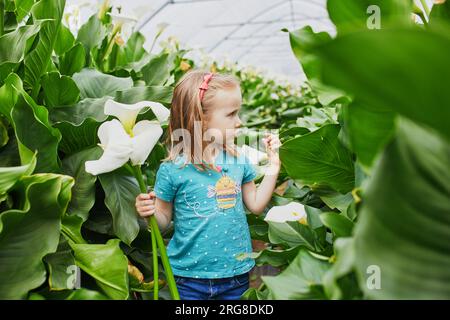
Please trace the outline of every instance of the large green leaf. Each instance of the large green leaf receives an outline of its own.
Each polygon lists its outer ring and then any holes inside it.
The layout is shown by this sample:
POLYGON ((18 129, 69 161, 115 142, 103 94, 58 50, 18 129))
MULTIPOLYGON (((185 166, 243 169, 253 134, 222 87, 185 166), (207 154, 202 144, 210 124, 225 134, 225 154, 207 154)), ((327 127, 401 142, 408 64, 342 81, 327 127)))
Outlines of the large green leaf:
POLYGON ((11 111, 16 103, 18 99, 19 93, 17 89, 22 89, 22 84, 21 80, 17 74, 11 73, 5 80, 4 85, 0 89, 0 113, 4 115, 10 122, 12 122, 11 111))
POLYGON ((444 0, 444 1, 440 3, 436 1, 433 5, 430 15, 430 24, 433 25, 436 23, 444 22, 450 23, 450 1, 446 0, 444 0))
POLYGON ((333 192, 334 193, 323 194, 325 195, 320 195, 321 200, 329 207, 332 209, 337 209, 342 212, 345 212, 350 204, 351 204, 353 200, 353 196, 350 192, 344 195, 339 193, 333 192))
POLYGON ((100 45, 102 41, 105 37, 107 32, 106 28, 98 18, 97 14, 93 14, 88 20, 79 30, 77 36, 77 41, 82 43, 85 48, 86 57, 86 61, 90 66, 90 55, 91 49, 96 48, 100 45))
POLYGON ((62 135, 62 139, 60 143, 60 149, 67 154, 71 154, 96 145, 98 141, 97 134, 98 129, 102 122, 108 118, 104 113, 104 105, 106 101, 112 97, 107 96, 99 99, 87 98, 74 105, 55 108, 53 108, 50 115, 55 127, 59 129, 62 135))
POLYGON ((153 57, 147 65, 142 68, 143 79, 148 86, 162 85, 167 82, 167 81, 170 76, 170 72, 169 53, 163 53, 163 54, 153 57))
POLYGON ((33 93, 32 95, 34 99, 38 94, 40 86, 39 87, 40 78, 46 71, 51 62, 51 57, 58 33, 65 4, 65 0, 42 0, 34 4, 31 10, 32 15, 35 20, 46 20, 42 22, 41 28, 39 32, 39 40, 36 46, 25 58, 25 71, 24 84, 26 88, 32 89, 33 93))
POLYGON ((167 86, 145 86, 143 87, 134 87, 127 90, 121 91, 116 92, 115 101, 123 103, 132 104, 141 101, 151 101, 169 104, 171 103, 173 92, 173 87, 167 86))
POLYGON ((57 37, 55 42, 54 49, 55 53, 60 56, 61 55, 68 51, 74 44, 75 39, 70 30, 70 29, 63 25, 60 25, 60 26, 57 37))
POLYGON ((309 227, 302 224, 297 221, 289 221, 282 223, 269 221, 269 239, 271 243, 276 244, 286 244, 290 247, 303 246, 308 249, 312 251, 321 251, 322 247, 318 241, 318 239, 313 230, 309 227))
POLYGON ((96 146, 98 141, 97 135, 98 129, 101 123, 91 118, 88 118, 79 125, 74 125, 68 122, 59 122, 54 125, 62 134, 62 138, 59 145, 59 149, 66 154, 72 154, 79 151, 92 147, 96 146))
POLYGON ((48 121, 48 111, 45 107, 37 105, 29 95, 25 92, 21 90, 19 98, 11 113, 15 131, 19 146, 20 155, 23 163, 29 161, 29 157, 37 150, 38 156, 35 172, 59 172, 59 159, 57 151, 59 141, 61 140, 61 135, 59 131, 51 126, 48 121))
POLYGON ((343 215, 335 213, 322 213, 320 217, 324 225, 331 229, 333 233, 334 233, 336 237, 346 237, 351 236, 354 224, 351 220, 343 215))
POLYGON ((324 105, 327 105, 343 97, 344 93, 334 88, 324 85, 320 80, 320 76, 321 62, 316 55, 310 53, 311 49, 318 45, 326 43, 330 41, 331 37, 328 33, 324 32, 315 33, 309 25, 303 28, 289 33, 290 43, 294 54, 301 64, 302 68, 315 92, 318 96, 318 100, 324 105))
POLYGON ((80 268, 96 280, 96 282, 107 296, 113 299, 127 299, 129 294, 128 287, 128 260, 119 247, 120 240, 116 239, 111 239, 105 244, 75 244, 69 242, 74 252, 76 263, 80 268))
POLYGON ((316 131, 287 141, 280 147, 280 157, 285 168, 288 174, 291 178, 300 180, 307 185, 323 185, 328 186, 341 193, 346 193, 352 189, 354 185, 354 168, 351 154, 339 141, 338 136, 340 129, 339 125, 327 125, 316 131))
POLYGON ((70 77, 66 76, 62 76, 57 72, 52 72, 44 75, 42 79, 42 84, 45 102, 47 107, 51 107, 69 105, 75 104, 78 100, 80 92, 74 81, 70 77))
POLYGON ((138 32, 134 32, 127 41, 126 45, 123 49, 123 53, 126 59, 127 63, 139 61, 140 60, 145 56, 146 52, 143 46, 145 42, 145 38, 142 33, 138 32))
POLYGON ((17 22, 21 22, 25 16, 27 16, 34 3, 34 0, 14 0, 15 6, 15 11, 17 18, 17 22))
POLYGON ((52 111, 50 115, 51 119, 54 123, 63 122, 67 122, 77 126, 81 125, 85 120, 89 118, 93 119, 98 122, 102 122, 106 120, 108 116, 104 114, 104 106, 107 100, 113 98, 109 96, 101 98, 87 98, 82 100, 74 105, 61 107, 52 109, 52 111))
POLYGON ((335 260, 332 266, 324 276, 323 278, 323 282, 327 296, 331 299, 349 299, 362 298, 362 293, 359 287, 355 276, 354 275, 354 267, 356 256, 355 257, 354 238, 339 238, 334 242, 335 260))
POLYGON ((351 32, 360 29, 366 29, 376 24, 374 20, 379 20, 379 27, 382 28, 392 25, 407 24, 411 24, 410 16, 412 11, 412 0, 327 0, 327 7, 330 18, 335 25, 339 33, 351 32))
POLYGON ((84 69, 79 72, 73 75, 73 79, 77 85, 80 90, 81 94, 80 93, 81 99, 90 98, 102 98, 106 96, 114 96, 116 91, 119 91, 129 89, 133 86, 133 82, 131 78, 121 78, 106 74, 104 74, 94 69, 84 69))
POLYGON ((0 263, 2 267, 0 283, 0 298, 5 299, 18 299, 25 298, 29 290, 33 289, 41 285, 46 279, 46 269, 42 260, 45 255, 56 251, 59 242, 61 218, 67 207, 70 197, 70 188, 73 184, 72 177, 50 174, 42 174, 22 178, 22 185, 17 187, 23 194, 22 202, 24 206, 20 209, 15 209, 4 212, 0 215, 0 263))
POLYGON ((82 244, 86 244, 86 242, 81 234, 81 226, 82 226, 84 222, 82 218, 78 216, 74 215, 65 215, 63 219, 62 218, 61 232, 65 237, 67 241, 72 241, 73 243, 82 244))
POLYGON ((105 203, 112 215, 115 234, 124 242, 129 245, 136 237, 139 231, 139 228, 137 214, 135 206, 135 198, 140 192, 136 179, 132 176, 126 176, 119 170, 117 170, 112 172, 99 175, 99 179, 105 192, 105 203))
POLYGON ((48 267, 49 272, 49 276, 48 281, 50 290, 56 290, 75 289, 76 279, 76 273, 77 271, 75 261, 70 247, 65 239, 61 238, 62 240, 59 244, 56 252, 48 254, 44 259, 48 267))
POLYGON ((59 70, 61 74, 71 76, 75 73, 80 72, 85 65, 85 49, 81 43, 77 43, 65 53, 59 57, 59 70))
POLYGON ((24 57, 27 45, 27 40, 32 41, 40 29, 41 25, 40 22, 32 25, 25 25, 20 27, 15 30, 0 37, 0 65, 7 62, 12 63, 17 63, 21 61, 24 57))
POLYGON ((111 53, 108 59, 108 70, 125 70, 129 72, 133 70, 136 72, 138 72, 149 62, 150 58, 148 54, 145 50, 143 46, 145 42, 145 37, 139 32, 134 32, 127 41, 127 42, 124 46, 114 45, 111 53))
POLYGON ((75 178, 75 184, 72 190, 72 197, 69 205, 68 212, 70 214, 76 215, 80 217, 85 221, 89 214, 89 212, 93 206, 95 201, 95 181, 97 180, 96 176, 91 175, 85 171, 85 162, 89 160, 94 160, 99 159, 103 151, 100 147, 96 146, 76 153, 65 158, 62 162, 62 172, 75 178))
POLYGON ((450 145, 435 134, 406 120, 401 125, 394 140, 385 150, 365 192, 363 204, 355 231, 356 265, 362 289, 369 297, 379 299, 450 299, 450 289, 448 283, 450 273, 450 145), (368 272, 370 266, 377 266, 380 272, 379 277, 381 288, 377 289, 366 285, 378 275, 368 272))
POLYGON ((300 250, 301 246, 294 247, 283 250, 279 250, 271 249, 267 248, 257 253, 250 253, 252 254, 245 253, 237 255, 236 259, 240 260, 249 257, 255 260, 257 266, 265 265, 267 264, 276 267, 282 266, 291 263, 295 258, 300 250))
POLYGON ((0 197, 6 193, 9 189, 13 187, 16 182, 23 176, 29 175, 34 171, 36 164, 36 156, 33 156, 32 161, 29 163, 21 166, 15 167, 0 167, 0 197))
POLYGON ((371 167, 376 157, 389 141, 391 138, 395 129, 395 122, 396 116, 395 112, 387 110, 379 110, 365 106, 355 101, 354 101, 346 108, 345 117, 345 125, 348 130, 351 147, 358 157, 359 161, 366 167, 371 167))
POLYGON ((327 83, 340 87, 355 95, 359 102, 376 109, 395 111, 413 120, 427 125, 436 129, 450 139, 450 132, 447 119, 450 119, 450 108, 442 107, 450 104, 450 93, 447 89, 447 82, 450 71, 450 65, 448 61, 448 52, 450 52, 450 38, 447 33, 435 31, 434 29, 405 28, 373 31, 365 31, 339 37, 332 41, 316 48, 314 52, 321 57, 322 79, 327 83), (423 57, 427 57, 427 61, 422 63, 423 57))
POLYGON ((322 287, 322 279, 324 275, 330 267, 330 265, 327 261, 320 260, 311 255, 308 251, 303 249, 299 253, 292 263, 279 275, 274 277, 264 276, 261 278, 270 291, 269 298, 279 300, 312 299, 322 299, 326 298, 322 287))

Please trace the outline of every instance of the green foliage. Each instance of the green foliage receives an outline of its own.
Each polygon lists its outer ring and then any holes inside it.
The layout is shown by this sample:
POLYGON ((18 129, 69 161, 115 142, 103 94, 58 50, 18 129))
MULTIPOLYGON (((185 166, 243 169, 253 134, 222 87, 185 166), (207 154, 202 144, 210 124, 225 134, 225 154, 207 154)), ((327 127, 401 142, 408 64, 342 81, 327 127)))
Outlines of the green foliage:
MULTIPOLYGON (((75 36, 62 22, 65 0, 8 1, 8 15, 15 18, 7 25, 1 19, 0 46, 0 256, 2 268, 0 297, 4 299, 139 299, 139 295, 130 295, 131 291, 153 292, 152 281, 130 285, 128 271, 129 257, 137 257, 136 251, 144 257, 152 256, 148 232, 135 211, 134 198, 140 192, 135 181, 126 169, 96 177, 85 172, 85 161, 97 159, 102 151, 98 144, 97 129, 108 118, 103 111, 106 100, 111 99, 125 103, 147 100, 170 104, 172 96, 174 78, 179 78, 183 72, 180 68, 185 52, 181 50, 170 51, 164 50, 158 55, 164 59, 155 64, 143 46, 145 39, 140 33, 133 33, 127 42, 116 41, 119 34, 112 36, 112 21, 93 15, 75 36), (82 269, 82 287, 74 290, 75 265, 82 269), (15 23, 23 20, 29 13, 30 17, 25 25, 19 26, 15 23)), ((158 159, 150 157, 143 169, 154 176, 159 160, 166 153, 164 149, 158 159)), ((152 270, 152 260, 141 258, 139 262, 142 270, 152 270)), ((146 110, 138 117, 151 120, 155 117, 151 111, 146 110)))

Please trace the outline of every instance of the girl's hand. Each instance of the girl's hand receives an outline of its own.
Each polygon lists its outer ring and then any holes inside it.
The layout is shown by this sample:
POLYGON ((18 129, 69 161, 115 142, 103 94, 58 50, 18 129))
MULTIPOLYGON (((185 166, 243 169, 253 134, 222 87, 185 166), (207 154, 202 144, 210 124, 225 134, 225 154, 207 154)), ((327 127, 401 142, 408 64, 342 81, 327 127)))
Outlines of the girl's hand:
POLYGON ((143 193, 139 194, 136 198, 135 206, 137 211, 142 218, 145 218, 155 214, 155 194, 153 190, 152 192, 148 193, 149 194, 143 193))
POLYGON ((266 133, 264 139, 263 137, 263 141, 266 146, 266 151, 268 156, 269 164, 272 167, 278 169, 281 167, 281 162, 279 156, 278 149, 281 145, 278 135, 267 133, 266 133))

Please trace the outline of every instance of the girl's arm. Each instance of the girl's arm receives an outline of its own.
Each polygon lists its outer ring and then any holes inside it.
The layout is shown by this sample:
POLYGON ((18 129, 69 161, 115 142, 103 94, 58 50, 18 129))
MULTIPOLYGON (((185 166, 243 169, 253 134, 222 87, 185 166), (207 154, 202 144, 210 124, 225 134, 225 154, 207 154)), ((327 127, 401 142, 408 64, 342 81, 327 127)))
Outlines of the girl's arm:
POLYGON ((252 212, 258 215, 262 213, 272 197, 273 192, 276 186, 276 184, 280 167, 274 167, 269 170, 271 174, 266 174, 263 179, 258 188, 257 188, 253 180, 242 185, 242 189, 243 199, 246 207, 252 212))
POLYGON ((265 141, 267 148, 269 163, 266 174, 258 188, 257 189, 254 181, 251 181, 242 185, 242 193, 245 206, 252 212, 256 214, 261 214, 271 199, 275 188, 279 172, 281 167, 281 163, 277 149, 281 144, 278 137, 274 135, 269 135, 265 141))

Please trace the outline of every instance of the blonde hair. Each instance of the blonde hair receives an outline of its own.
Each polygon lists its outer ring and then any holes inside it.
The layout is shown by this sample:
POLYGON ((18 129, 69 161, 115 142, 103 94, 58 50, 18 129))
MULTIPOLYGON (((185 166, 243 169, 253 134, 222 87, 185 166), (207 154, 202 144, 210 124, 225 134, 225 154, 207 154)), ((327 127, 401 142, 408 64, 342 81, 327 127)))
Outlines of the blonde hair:
MULTIPOLYGON (((181 148, 187 157, 186 162, 191 162, 199 171, 204 171, 210 168, 216 170, 215 166, 212 162, 212 154, 204 151, 208 141, 203 141, 203 135, 207 128, 207 122, 210 114, 214 108, 213 100, 216 93, 220 90, 230 89, 236 87, 240 87, 239 80, 234 76, 227 74, 218 74, 214 73, 208 84, 208 89, 206 90, 202 102, 200 99, 199 90, 204 78, 209 72, 198 70, 194 70, 185 74, 179 81, 175 87, 171 105, 169 125, 165 142, 169 150, 169 155, 162 161, 175 160, 181 153, 181 148), (183 135, 183 140, 174 147, 173 132, 178 129, 184 129, 188 131, 193 139, 186 139, 183 135), (197 120, 202 124, 201 133, 194 131, 194 124, 197 120), (200 154, 200 160, 198 153, 196 155, 195 150, 203 150, 200 154), (189 155, 185 150, 190 150, 189 155)), ((234 156, 238 157, 238 152, 235 145, 224 144, 224 148, 226 152, 234 156)))

